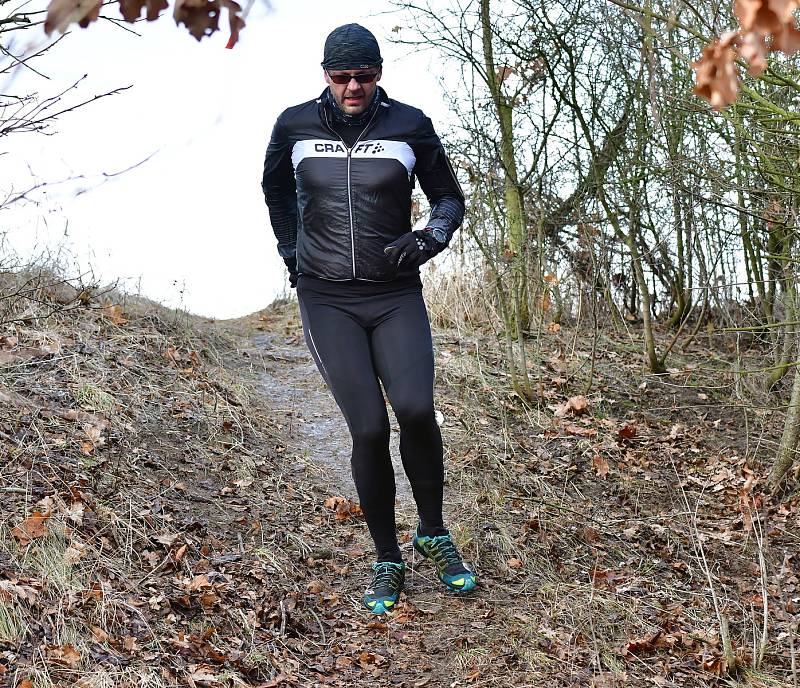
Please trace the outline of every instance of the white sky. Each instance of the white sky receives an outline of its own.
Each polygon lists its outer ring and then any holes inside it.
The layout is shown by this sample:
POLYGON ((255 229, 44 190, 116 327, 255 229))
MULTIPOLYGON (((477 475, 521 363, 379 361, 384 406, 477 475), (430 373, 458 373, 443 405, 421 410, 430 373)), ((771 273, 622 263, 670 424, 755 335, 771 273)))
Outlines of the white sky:
MULTIPOLYGON (((0 232, 6 229, 16 250, 27 256, 42 248, 66 244, 73 259, 73 272, 89 267, 104 281, 119 279, 131 290, 170 305, 217 318, 235 317, 258 310, 283 291, 285 270, 277 254, 260 185, 264 152, 275 117, 286 107, 316 97, 324 87, 320 64, 325 36, 336 26, 354 21, 369 27, 378 37, 384 59, 383 86, 392 97, 425 109, 442 135, 448 115, 438 82, 442 62, 431 52, 408 54, 408 49, 388 43, 392 27, 405 24, 401 15, 380 15, 392 7, 384 1, 273 0, 271 13, 257 0, 236 48, 225 51, 226 29, 199 43, 167 16, 153 23, 134 25, 139 37, 104 20, 73 32, 34 65, 48 80, 26 70, 16 71, 12 84, 0 84, 0 93, 53 95, 87 74, 79 89, 70 95, 73 102, 131 83, 132 89, 61 117, 52 136, 14 134, 0 141, 0 194, 29 187, 32 179, 56 181, 83 174, 88 180, 49 188, 42 205, 18 205, 0 212, 0 232), (155 153, 153 158, 136 169, 97 185, 103 173, 116 173, 155 153)), ((117 6, 108 6, 106 14, 116 16, 117 6)), ((24 46, 18 43, 12 52, 19 54, 24 46)))

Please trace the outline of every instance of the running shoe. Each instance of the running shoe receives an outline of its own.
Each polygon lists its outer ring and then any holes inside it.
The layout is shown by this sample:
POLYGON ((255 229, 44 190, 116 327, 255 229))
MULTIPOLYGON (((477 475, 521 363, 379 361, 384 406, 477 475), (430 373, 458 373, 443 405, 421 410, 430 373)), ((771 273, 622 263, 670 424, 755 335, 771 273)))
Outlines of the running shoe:
POLYGON ((450 534, 440 535, 431 537, 421 535, 418 527, 413 540, 413 548, 432 562, 439 578, 450 591, 461 593, 465 593, 474 589, 477 584, 476 575, 469 566, 464 562, 455 545, 450 534))
POLYGON ((390 611, 397 602, 404 585, 405 575, 405 564, 392 562, 377 562, 372 565, 374 574, 370 586, 366 589, 363 599, 364 605, 375 614, 382 614, 390 611))

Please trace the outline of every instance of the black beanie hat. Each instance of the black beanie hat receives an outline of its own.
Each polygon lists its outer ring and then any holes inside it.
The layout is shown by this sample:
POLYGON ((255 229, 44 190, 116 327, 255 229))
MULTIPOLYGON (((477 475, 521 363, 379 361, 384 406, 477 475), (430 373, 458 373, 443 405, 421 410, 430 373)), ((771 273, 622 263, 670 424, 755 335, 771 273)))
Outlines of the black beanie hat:
POLYGON ((352 23, 337 27, 329 34, 325 42, 323 60, 321 64, 324 69, 342 70, 361 69, 380 66, 383 62, 376 38, 369 30, 358 24, 352 23))

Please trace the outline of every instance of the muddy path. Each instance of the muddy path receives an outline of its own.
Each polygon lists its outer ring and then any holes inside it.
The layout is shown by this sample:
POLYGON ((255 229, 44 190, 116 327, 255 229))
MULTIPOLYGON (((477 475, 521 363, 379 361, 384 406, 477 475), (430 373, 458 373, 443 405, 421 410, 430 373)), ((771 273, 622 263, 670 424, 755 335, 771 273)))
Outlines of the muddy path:
MULTIPOLYGON (((357 500, 350 469, 351 440, 344 419, 304 343, 275 332, 257 332, 250 337, 245 350, 255 364, 253 369, 258 375, 258 388, 276 415, 276 420, 282 427, 288 450, 301 462, 313 482, 326 484, 333 495, 340 495, 352 500, 357 500)), ((395 475, 398 519, 414 522, 415 509, 410 485, 402 467, 399 451, 399 427, 389 406, 391 438, 391 453, 395 475)))

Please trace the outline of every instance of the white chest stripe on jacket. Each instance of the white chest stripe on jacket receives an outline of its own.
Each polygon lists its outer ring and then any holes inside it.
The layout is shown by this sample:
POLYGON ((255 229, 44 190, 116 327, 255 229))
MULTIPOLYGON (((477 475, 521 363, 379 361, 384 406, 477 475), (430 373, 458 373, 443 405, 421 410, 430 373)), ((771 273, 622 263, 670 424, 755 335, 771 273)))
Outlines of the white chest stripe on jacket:
MULTIPOLYGON (((395 159, 404 166, 410 179, 416 159, 412 148, 405 142, 390 140, 367 140, 358 142, 351 152, 352 159, 395 159)), ((330 140, 318 140, 310 139, 296 142, 292 150, 292 161, 295 173, 302 161, 307 158, 317 158, 324 157, 347 158, 347 149, 340 141, 330 140)))

